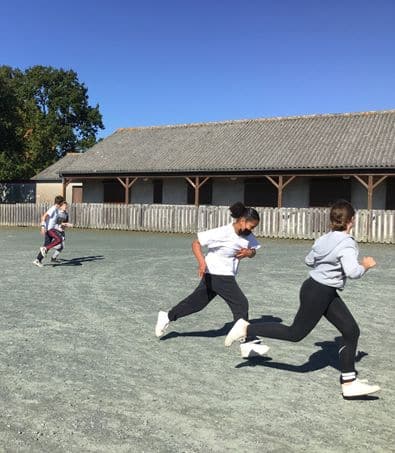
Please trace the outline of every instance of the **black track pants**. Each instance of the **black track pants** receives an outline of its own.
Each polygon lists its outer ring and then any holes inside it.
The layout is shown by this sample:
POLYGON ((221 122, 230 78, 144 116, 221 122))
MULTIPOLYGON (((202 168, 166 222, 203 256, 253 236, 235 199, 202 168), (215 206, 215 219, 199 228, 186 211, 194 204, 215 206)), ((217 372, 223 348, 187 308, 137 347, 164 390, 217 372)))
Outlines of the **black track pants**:
POLYGON ((341 371, 346 373, 355 371, 355 355, 360 332, 358 325, 347 307, 343 301, 339 296, 335 288, 321 284, 310 278, 303 283, 300 292, 300 306, 292 324, 289 326, 279 323, 262 323, 252 324, 248 326, 248 336, 259 336, 296 342, 300 341, 310 333, 323 316, 339 330, 343 338, 343 345, 339 352, 341 371))
POLYGON ((248 300, 238 285, 234 276, 225 276, 213 275, 206 273, 193 293, 187 297, 169 311, 168 316, 170 321, 174 321, 178 319, 200 311, 206 307, 217 294, 224 299, 232 312, 235 321, 241 318, 248 319, 248 300))

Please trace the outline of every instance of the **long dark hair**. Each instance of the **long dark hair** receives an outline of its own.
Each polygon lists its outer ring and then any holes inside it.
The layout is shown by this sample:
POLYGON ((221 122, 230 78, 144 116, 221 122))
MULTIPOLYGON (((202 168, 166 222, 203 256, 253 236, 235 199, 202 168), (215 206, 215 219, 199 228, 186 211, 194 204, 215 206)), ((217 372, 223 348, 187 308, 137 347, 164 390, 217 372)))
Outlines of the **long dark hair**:
POLYGON ((344 200, 337 200, 332 206, 330 212, 330 217, 331 227, 332 231, 344 231, 347 229, 347 225, 351 222, 355 214, 355 211, 353 207, 348 201, 344 200))
POLYGON ((255 209, 250 207, 246 207, 242 202, 237 202, 230 206, 229 209, 231 213, 231 217, 237 219, 242 218, 246 218, 244 219, 249 220, 260 221, 260 217, 258 213, 255 209))

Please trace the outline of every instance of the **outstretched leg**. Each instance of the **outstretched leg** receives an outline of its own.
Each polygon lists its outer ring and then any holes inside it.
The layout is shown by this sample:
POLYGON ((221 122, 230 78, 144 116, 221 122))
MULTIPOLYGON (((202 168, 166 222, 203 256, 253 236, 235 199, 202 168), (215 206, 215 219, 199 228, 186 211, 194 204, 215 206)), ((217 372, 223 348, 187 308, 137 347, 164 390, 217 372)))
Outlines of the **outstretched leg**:
POLYGON ((300 341, 310 333, 319 321, 325 312, 330 302, 336 293, 335 289, 321 284, 310 278, 303 283, 300 292, 300 305, 298 311, 295 316, 293 323, 289 326, 279 323, 258 323, 250 324, 247 328, 248 335, 260 336, 277 339, 295 342, 300 341))
POLYGON ((192 293, 178 304, 171 309, 168 313, 168 317, 170 321, 174 321, 178 319, 200 311, 205 308, 216 295, 216 292, 212 288, 212 276, 209 274, 205 274, 201 280, 200 283, 193 293, 192 293))

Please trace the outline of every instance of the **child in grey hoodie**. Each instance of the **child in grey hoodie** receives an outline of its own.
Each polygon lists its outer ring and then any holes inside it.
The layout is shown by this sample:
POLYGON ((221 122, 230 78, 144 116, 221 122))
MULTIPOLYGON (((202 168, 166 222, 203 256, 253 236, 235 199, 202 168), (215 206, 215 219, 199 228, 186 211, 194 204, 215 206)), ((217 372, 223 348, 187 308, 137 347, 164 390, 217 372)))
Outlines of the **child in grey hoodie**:
POLYGON ((353 224, 355 212, 351 204, 345 201, 338 201, 332 207, 330 213, 331 231, 318 239, 314 244, 312 249, 305 259, 306 264, 311 267, 310 276, 302 285, 300 292, 300 307, 291 326, 278 323, 262 323, 250 324, 243 319, 238 320, 225 339, 225 345, 230 346, 232 342, 247 336, 259 336, 298 342, 308 335, 323 316, 339 330, 343 339, 343 345, 339 351, 339 355, 341 370, 341 384, 343 397, 351 398, 369 394, 379 391, 380 387, 357 379, 357 373, 355 369, 355 356, 360 332, 358 325, 336 290, 343 290, 347 278, 357 279, 363 276, 367 270, 375 266, 377 262, 371 257, 365 257, 358 263, 358 247, 356 242, 350 234, 353 224))

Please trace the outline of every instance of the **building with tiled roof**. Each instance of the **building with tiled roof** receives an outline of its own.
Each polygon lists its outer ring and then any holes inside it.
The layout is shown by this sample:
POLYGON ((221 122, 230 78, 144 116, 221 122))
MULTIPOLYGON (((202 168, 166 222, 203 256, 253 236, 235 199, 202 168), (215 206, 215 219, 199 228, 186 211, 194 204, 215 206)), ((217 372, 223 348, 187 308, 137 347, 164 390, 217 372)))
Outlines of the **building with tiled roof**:
POLYGON ((395 110, 385 111, 272 118, 178 125, 120 129, 57 171, 65 183, 83 182, 83 202, 106 202, 228 204, 238 200, 257 206, 325 206, 338 197, 349 199, 359 208, 395 209, 395 110))
MULTIPOLYGON (((82 155, 81 153, 69 153, 30 179, 36 183, 36 190, 35 197, 37 203, 44 202, 50 202, 52 203, 55 197, 63 192, 63 180, 59 173, 64 171, 82 155)), ((65 194, 68 200, 76 202, 82 202, 82 182, 72 182, 67 188, 65 194)))

